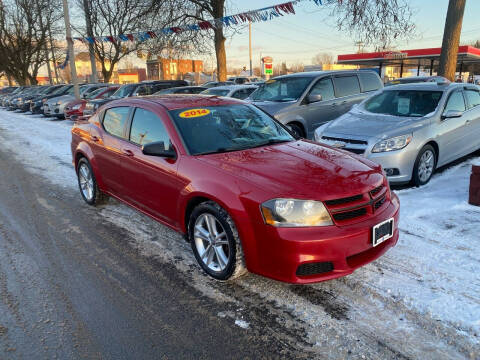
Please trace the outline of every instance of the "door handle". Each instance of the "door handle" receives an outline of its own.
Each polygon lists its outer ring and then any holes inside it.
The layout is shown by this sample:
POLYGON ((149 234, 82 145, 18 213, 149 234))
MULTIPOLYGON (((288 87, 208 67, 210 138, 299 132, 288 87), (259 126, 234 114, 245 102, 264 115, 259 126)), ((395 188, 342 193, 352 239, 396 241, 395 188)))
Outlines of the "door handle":
POLYGON ((91 140, 94 142, 98 142, 100 140, 97 136, 93 135, 92 137, 91 135, 91 140))
POLYGON ((123 149, 123 154, 130 157, 134 156, 134 154, 131 150, 125 149, 123 149))

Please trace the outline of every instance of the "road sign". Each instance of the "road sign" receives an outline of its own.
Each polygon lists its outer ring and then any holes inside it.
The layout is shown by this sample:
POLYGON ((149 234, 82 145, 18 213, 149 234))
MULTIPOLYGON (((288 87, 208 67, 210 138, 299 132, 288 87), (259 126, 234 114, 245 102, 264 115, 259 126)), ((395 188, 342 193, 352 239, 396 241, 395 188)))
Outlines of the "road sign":
POLYGON ((264 74, 267 75, 272 75, 273 73, 273 64, 271 63, 265 63, 264 66, 264 74))

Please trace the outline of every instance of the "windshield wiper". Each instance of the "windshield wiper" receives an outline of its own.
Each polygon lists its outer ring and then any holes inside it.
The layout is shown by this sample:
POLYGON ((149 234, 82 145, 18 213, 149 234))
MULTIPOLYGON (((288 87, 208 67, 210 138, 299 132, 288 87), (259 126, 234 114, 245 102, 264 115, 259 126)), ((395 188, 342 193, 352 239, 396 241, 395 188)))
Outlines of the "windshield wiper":
POLYGON ((245 150, 254 148, 281 143, 293 141, 289 139, 271 139, 269 140, 261 143, 253 144, 246 146, 242 147, 224 148, 226 147, 217 148, 216 150, 195 154, 195 156, 201 155, 205 155, 217 153, 223 153, 237 151, 245 150))

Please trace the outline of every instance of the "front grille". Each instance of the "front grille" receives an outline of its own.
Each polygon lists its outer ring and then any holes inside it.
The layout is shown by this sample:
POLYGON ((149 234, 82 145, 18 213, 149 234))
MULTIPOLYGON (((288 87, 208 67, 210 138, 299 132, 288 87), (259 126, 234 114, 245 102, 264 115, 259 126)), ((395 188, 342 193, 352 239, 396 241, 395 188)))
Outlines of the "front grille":
POLYGON ((349 197, 331 200, 325 201, 325 204, 328 206, 333 206, 340 205, 348 203, 357 201, 362 199, 363 197, 363 195, 359 194, 361 195, 357 195, 349 197))
POLYGON ((374 204, 374 209, 375 211, 381 207, 385 202, 386 200, 386 196, 383 196, 381 199, 374 204))
POLYGON ((333 141, 338 141, 351 144, 368 145, 368 143, 367 141, 351 139, 338 138, 334 137, 324 136, 321 138, 326 140, 333 141))
POLYGON ((296 275, 299 276, 303 276, 316 275, 329 272, 333 270, 334 268, 332 263, 330 262, 315 262, 317 263, 312 263, 302 264, 297 268, 296 275))
POLYGON ((374 197, 383 189, 383 185, 381 185, 379 186, 374 189, 370 191, 371 196, 374 197))
POLYGON ((346 212, 336 213, 332 214, 335 221, 343 221, 348 220, 362 216, 367 214, 367 210, 366 207, 362 207, 364 208, 360 208, 346 212))
POLYGON ((342 149, 359 155, 360 155, 364 154, 365 150, 366 149, 357 149, 347 148, 342 149))

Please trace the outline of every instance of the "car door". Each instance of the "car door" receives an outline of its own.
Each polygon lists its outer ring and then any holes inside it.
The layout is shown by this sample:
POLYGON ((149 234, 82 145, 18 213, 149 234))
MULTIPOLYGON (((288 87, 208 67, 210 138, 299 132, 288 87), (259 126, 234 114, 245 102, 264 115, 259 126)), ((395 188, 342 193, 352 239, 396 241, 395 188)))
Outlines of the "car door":
POLYGON ((121 167, 124 177, 124 193, 127 201, 159 219, 169 223, 176 219, 176 212, 179 194, 184 185, 177 177, 177 169, 178 159, 172 159, 146 155, 142 154, 142 145, 153 142, 163 141, 166 147, 172 147, 171 138, 161 117, 152 109, 136 107, 132 116, 128 134, 128 140, 123 143, 122 151, 127 155, 122 162, 121 167))
POLYGON ((356 74, 347 74, 345 75, 335 75, 333 79, 334 83, 335 91, 335 95, 337 99, 337 103, 339 116, 347 112, 351 109, 353 105, 361 102, 367 95, 362 94, 358 77, 356 74))
POLYGON ((331 77, 327 76, 319 79, 315 82, 303 100, 305 112, 304 113, 304 118, 307 122, 309 132, 311 132, 324 123, 339 117, 339 108, 335 97, 333 81, 331 77), (322 97, 321 101, 318 101, 309 103, 307 99, 311 95, 321 95, 322 97))
POLYGON ((467 149, 468 153, 475 151, 480 148, 480 91, 475 88, 466 88, 464 91, 465 98, 467 102, 467 111, 465 114, 466 120, 467 136, 466 142, 471 146, 467 149))
POLYGON ((125 140, 126 134, 126 127, 130 114, 131 108, 127 106, 111 107, 103 112, 103 117, 100 123, 100 127, 92 130, 91 134, 92 144, 92 150, 94 158, 100 173, 101 179, 107 191, 117 195, 121 194, 122 182, 122 174, 120 170, 120 164, 124 157, 122 150, 122 144, 125 140))
POLYGON ((455 90, 449 94, 445 105, 442 114, 445 114, 448 110, 461 112, 463 116, 451 118, 440 118, 438 126, 438 142, 440 147, 439 162, 442 165, 456 159, 466 153, 468 146, 466 142, 468 135, 468 130, 466 124, 466 106, 464 96, 462 90, 455 90))

